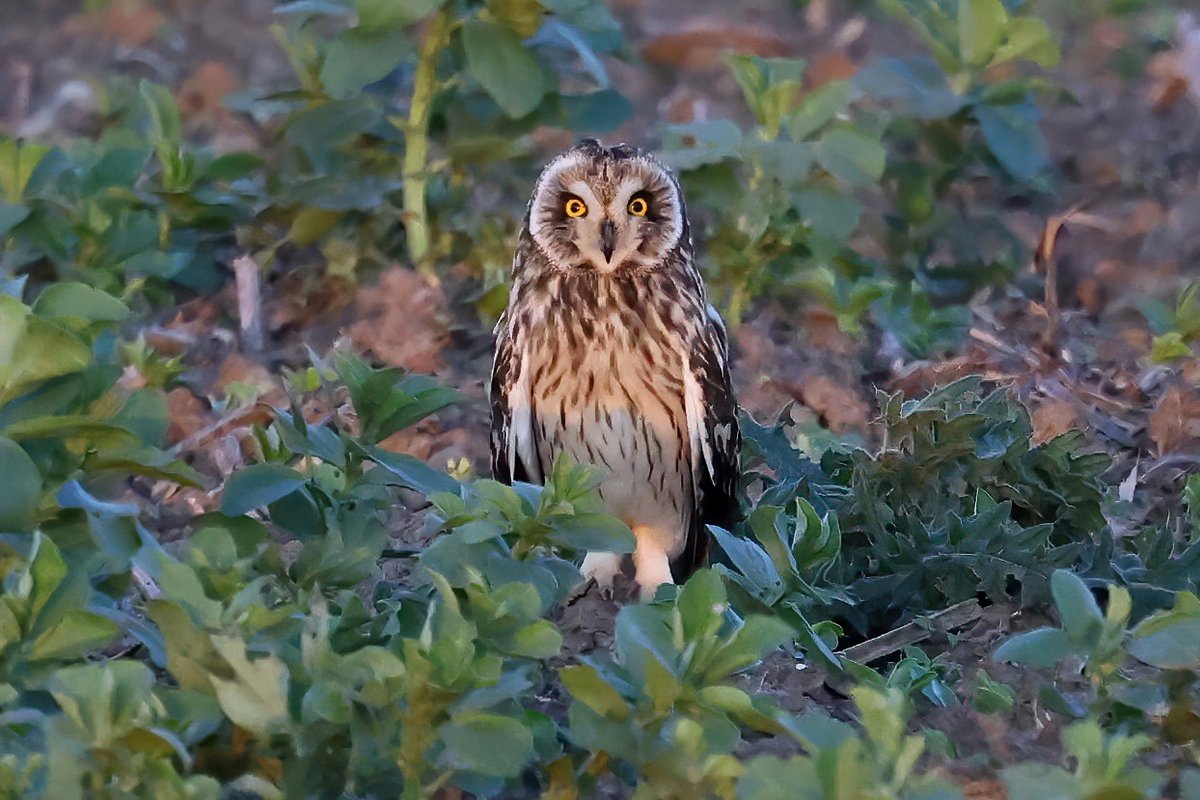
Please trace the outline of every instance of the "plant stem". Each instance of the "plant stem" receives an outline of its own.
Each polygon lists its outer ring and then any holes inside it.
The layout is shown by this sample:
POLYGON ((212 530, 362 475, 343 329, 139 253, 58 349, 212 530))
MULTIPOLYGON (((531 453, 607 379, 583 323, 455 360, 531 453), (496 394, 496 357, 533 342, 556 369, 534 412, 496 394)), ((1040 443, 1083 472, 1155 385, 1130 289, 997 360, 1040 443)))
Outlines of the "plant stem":
POLYGON ((408 252, 411 261, 422 274, 433 276, 432 266, 429 262, 430 240, 426 202, 428 144, 428 132, 432 103, 437 90, 436 59, 449 37, 451 19, 449 11, 443 9, 430 20, 420 48, 409 112, 405 128, 405 149, 403 163, 403 202, 408 252))

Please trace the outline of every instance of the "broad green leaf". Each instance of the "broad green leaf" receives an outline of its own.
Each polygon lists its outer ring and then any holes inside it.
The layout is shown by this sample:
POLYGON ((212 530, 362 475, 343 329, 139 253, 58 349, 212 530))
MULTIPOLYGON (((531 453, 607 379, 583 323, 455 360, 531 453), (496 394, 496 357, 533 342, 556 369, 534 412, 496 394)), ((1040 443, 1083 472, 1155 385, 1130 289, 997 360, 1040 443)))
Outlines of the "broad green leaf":
POLYGON ((49 686, 52 695, 67 716, 89 735, 95 745, 105 747, 133 730, 140 718, 144 717, 154 681, 154 675, 147 666, 135 660, 115 660, 101 664, 92 664, 64 667, 56 672, 49 686))
POLYGON ((228 679, 212 674, 208 676, 223 711, 237 725, 258 736, 267 736, 287 723, 289 719, 287 697, 288 672, 286 666, 277 656, 269 655, 251 660, 247 657, 245 642, 238 638, 213 634, 210 641, 233 669, 233 677, 228 679))
POLYGON ((858 228, 862 210, 859 202, 846 193, 827 186, 815 185, 796 192, 793 197, 794 205, 804 221, 816 233, 834 240, 840 241, 849 238, 858 228))
POLYGON ((592 666, 584 664, 564 667, 560 673, 561 680, 574 699, 586 705, 594 712, 603 717, 619 721, 625 719, 629 712, 628 704, 617 690, 592 666))
POLYGON ((541 24, 546 12, 539 0, 488 0, 487 8, 491 16, 499 22, 515 31, 519 36, 528 37, 536 33, 541 24))
POLYGON ((28 206, 20 204, 10 203, 0 200, 0 236, 5 236, 17 225, 27 218, 32 211, 28 206))
POLYGON ((17 300, 7 295, 0 295, 0 406, 32 388, 39 382, 83 369, 91 362, 91 350, 74 335, 52 323, 31 315, 30 310, 17 300))
POLYGON ((883 173, 886 159, 886 150, 878 139, 864 132, 852 128, 836 127, 826 132, 816 143, 816 157, 819 164, 828 171, 853 186, 865 186, 877 182, 883 173))
POLYGON ((1055 666, 1062 660, 1076 651, 1075 645, 1064 630, 1048 627, 1015 635, 1002 644, 994 653, 995 660, 1024 664, 1032 667, 1047 668, 1055 666))
POLYGON ((3 477, 4 484, 0 494, 0 532, 18 532, 30 530, 35 524, 43 487, 41 475, 36 465, 20 445, 8 438, 0 436, 0 473, 3 477))
POLYGON ((245 177, 263 165, 264 159, 257 154, 239 151, 222 154, 206 164, 201 173, 201 177, 209 180, 222 182, 231 181, 245 177))
POLYGON ((0 139, 0 190, 3 194, 3 200, 9 204, 16 205, 20 203, 29 180, 37 166, 50 151, 50 148, 42 145, 20 142, 14 139, 0 139))
POLYGON ((68 323, 79 321, 86 323, 124 321, 129 315, 129 309, 121 301, 105 292, 82 283, 66 282, 51 284, 39 295, 32 308, 34 314, 43 319, 68 323))
POLYGON ((705 680, 709 682, 719 681, 759 661, 772 651, 793 638, 792 627, 780 619, 759 615, 751 615, 726 643, 716 651, 705 671, 705 680))
POLYGON ((80 659, 88 652, 104 646, 117 637, 121 631, 115 623, 97 614, 80 609, 71 609, 66 612, 58 623, 40 636, 31 644, 28 653, 30 660, 80 659))
POLYGON ((550 620, 539 620, 521 628, 497 644, 497 649, 514 656, 535 659, 546 659, 557 655, 563 647, 563 636, 550 620))
POLYGON ((321 81, 329 95, 336 99, 346 99, 364 87, 385 77, 393 71, 414 48, 408 38, 400 28, 372 28, 356 27, 343 30, 328 47, 320 74, 321 81))
POLYGON ((807 95, 787 118, 787 130, 792 139, 797 142, 807 138, 830 122, 838 112, 845 108, 850 96, 850 81, 835 81, 807 95))
POLYGON ((182 125, 178 106, 170 90, 162 85, 145 80, 140 83, 140 92, 148 112, 151 125, 150 130, 150 141, 160 148, 164 145, 177 147, 182 139, 182 125))
POLYGON ((1076 643, 1090 642, 1099 632, 1104 622, 1104 617, 1092 593, 1078 576, 1065 570, 1056 570, 1051 577, 1051 590, 1055 604, 1061 618, 1064 632, 1076 643))
POLYGON ((1027 763, 1007 767, 1001 770, 1001 775, 1008 797, 1018 800, 1033 800, 1033 798, 1074 798, 1083 796, 1077 779, 1061 767, 1048 764, 1027 763))
POLYGON ((442 758, 452 767, 500 777, 517 777, 534 754, 533 737, 529 729, 517 721, 508 717, 485 713, 472 713, 455 717, 438 730, 438 735, 446 748, 442 758))
POLYGON ((32 586, 29 595, 29 618, 35 621, 68 576, 68 568, 58 548, 53 541, 40 532, 35 532, 28 574, 32 580, 32 586))
POLYGON ((518 35, 508 27, 479 18, 472 18, 462 25, 462 40, 469 72, 510 118, 524 117, 539 105, 548 88, 542 67, 518 35))
POLYGON ((551 542, 558 546, 577 552, 590 551, 602 551, 618 553, 633 553, 636 546, 636 539, 628 525, 616 518, 605 514, 595 513, 584 513, 560 519, 554 523, 554 529, 548 536, 551 542))
POLYGON ((996 50, 991 59, 989 66, 994 66, 1010 61, 1021 59, 1031 61, 1043 67, 1051 67, 1057 65, 1062 55, 1053 34, 1043 21, 1035 17, 1019 17, 1013 19, 1008 27, 1006 39, 996 50))
POLYGON ((388 485, 398 485, 412 489, 428 496, 440 492, 457 493, 460 489, 459 483, 445 472, 435 469, 414 456, 402 453, 396 453, 374 446, 361 448, 363 453, 386 471, 393 479, 386 478, 382 475, 372 478, 388 485))
POLYGON ((443 6, 447 0, 356 0, 355 9, 358 19, 358 27, 368 32, 372 32, 403 28, 422 19, 443 6))
POLYGON ((703 569, 692 575, 678 593, 677 607, 682 621, 684 641, 690 642, 714 635, 720 629, 725 611, 728 605, 724 586, 718 573, 711 569, 703 569))
POLYGON ((227 481, 221 499, 220 511, 227 516, 239 516, 253 510, 269 505, 299 489, 304 484, 304 476, 294 469, 282 465, 263 463, 243 468, 233 473, 227 481))
POLYGON ((1018 180, 1028 180, 1036 176, 1049 162, 1047 145, 1038 126, 1038 110, 1029 103, 998 106, 981 104, 974 107, 973 111, 989 149, 1007 172, 1018 180))
POLYGON ((1200 613, 1180 613, 1177 606, 1176 610, 1158 613, 1146 619, 1134 629, 1133 635, 1128 644, 1128 653, 1140 661, 1162 669, 1200 670, 1200 613))
POLYGON ((977 68, 985 65, 989 62, 1003 38, 1008 24, 1008 14, 1001 0, 959 0, 958 11, 959 35, 959 53, 966 65, 977 68))

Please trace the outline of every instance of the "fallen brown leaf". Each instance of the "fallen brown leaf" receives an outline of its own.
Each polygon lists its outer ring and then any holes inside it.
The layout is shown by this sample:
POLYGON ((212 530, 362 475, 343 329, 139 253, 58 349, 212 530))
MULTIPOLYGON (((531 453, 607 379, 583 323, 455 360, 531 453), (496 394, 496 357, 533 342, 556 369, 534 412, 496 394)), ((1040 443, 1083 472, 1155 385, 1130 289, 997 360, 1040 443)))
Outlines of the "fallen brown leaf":
POLYGON ((434 372, 442 365, 441 352, 448 340, 448 316, 446 299, 441 289, 429 284, 415 271, 399 267, 390 269, 382 275, 377 285, 359 288, 355 310, 359 320, 349 327, 348 334, 357 347, 370 350, 388 364, 422 372, 434 372))
POLYGON ((283 404, 288 399, 279 380, 264 365, 247 357, 240 353, 234 352, 227 356, 220 366, 214 386, 220 390, 225 391, 230 383, 237 382, 251 385, 255 388, 261 401, 273 406, 283 404))
POLYGON ((1156 446, 1158 455, 1164 455, 1178 449, 1185 444, 1200 437, 1200 395, 1195 388, 1172 385, 1164 393, 1149 416, 1148 427, 1150 437, 1156 446))
POLYGON ((868 406, 850 386, 827 375, 819 375, 805 379, 800 386, 801 401, 821 417, 832 431, 840 433, 850 430, 866 431, 869 411, 868 406))
POLYGON ((808 68, 805 73, 805 86, 810 90, 818 89, 832 82, 851 78, 858 72, 859 66, 843 52, 826 52, 813 57, 808 68))
POLYGON ((178 387, 167 393, 167 402, 169 423, 166 435, 167 444, 173 445, 194 434, 210 423, 210 411, 207 403, 195 396, 191 390, 183 387, 178 387))
POLYGON ((1080 426, 1080 420, 1076 404, 1070 400, 1062 399, 1052 399, 1041 404, 1032 412, 1033 438, 1034 444, 1040 444, 1080 426))
POLYGON ((176 98, 185 119, 191 119, 197 117, 214 117, 224 112, 223 98, 238 88, 238 83, 227 65, 221 62, 209 60, 202 63, 182 82, 176 93, 176 98))

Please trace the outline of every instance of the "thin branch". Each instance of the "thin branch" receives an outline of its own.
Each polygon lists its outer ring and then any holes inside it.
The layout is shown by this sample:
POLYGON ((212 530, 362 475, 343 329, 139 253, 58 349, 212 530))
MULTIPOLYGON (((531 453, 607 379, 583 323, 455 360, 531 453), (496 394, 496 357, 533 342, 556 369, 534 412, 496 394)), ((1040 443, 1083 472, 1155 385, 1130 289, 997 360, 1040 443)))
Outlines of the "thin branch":
POLYGON ((983 609, 975 599, 961 602, 941 611, 928 615, 874 638, 840 651, 839 656, 860 663, 865 664, 878 660, 901 650, 907 646, 927 639, 935 632, 960 628, 980 618, 983 614, 983 609))

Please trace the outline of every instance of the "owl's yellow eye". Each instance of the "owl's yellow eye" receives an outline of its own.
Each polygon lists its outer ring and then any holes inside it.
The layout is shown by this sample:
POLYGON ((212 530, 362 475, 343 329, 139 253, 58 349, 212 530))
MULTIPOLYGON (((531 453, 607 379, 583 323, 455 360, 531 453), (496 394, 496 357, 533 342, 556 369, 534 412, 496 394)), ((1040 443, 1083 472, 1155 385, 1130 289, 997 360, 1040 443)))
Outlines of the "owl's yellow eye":
POLYGON ((587 207, 585 203, 577 197, 572 197, 567 199, 564 205, 564 210, 568 217, 575 218, 584 216, 587 212, 587 207))
POLYGON ((642 217, 648 213, 648 203, 646 199, 640 196, 635 196, 630 201, 628 205, 628 212, 632 215, 642 217))

